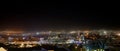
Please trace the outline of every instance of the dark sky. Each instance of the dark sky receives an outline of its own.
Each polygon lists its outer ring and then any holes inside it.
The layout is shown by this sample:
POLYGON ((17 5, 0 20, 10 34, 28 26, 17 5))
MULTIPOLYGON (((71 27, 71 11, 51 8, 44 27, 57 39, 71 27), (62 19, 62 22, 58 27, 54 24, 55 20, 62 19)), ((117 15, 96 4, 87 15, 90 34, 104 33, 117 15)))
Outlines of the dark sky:
POLYGON ((90 2, 86 3, 81 3, 77 1, 61 1, 63 2, 57 1, 53 1, 55 2, 49 1, 45 2, 39 1, 18 1, 14 2, 10 1, 12 2, 8 2, 1 5, 0 14, 0 30, 4 30, 8 29, 13 30, 26 30, 30 31, 47 30, 61 30, 66 29, 64 30, 81 29, 120 29, 120 26, 119 21, 120 23, 118 16, 119 18, 119 13, 117 13, 119 9, 114 3, 114 5, 110 3, 105 4, 101 3, 92 3, 90 2))

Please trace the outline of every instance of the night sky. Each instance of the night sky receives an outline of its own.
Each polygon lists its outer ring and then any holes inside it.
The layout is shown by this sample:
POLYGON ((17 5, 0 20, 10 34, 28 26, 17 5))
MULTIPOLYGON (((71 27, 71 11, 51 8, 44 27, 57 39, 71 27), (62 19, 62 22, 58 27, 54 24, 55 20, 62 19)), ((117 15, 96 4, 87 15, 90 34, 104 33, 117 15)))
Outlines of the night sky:
POLYGON ((13 5, 13 3, 6 2, 8 3, 6 5, 5 3, 1 5, 0 14, 0 30, 18 30, 33 31, 50 30, 70 30, 87 29, 120 29, 120 26, 119 21, 120 23, 118 16, 119 18, 119 13, 117 13, 119 9, 120 8, 116 8, 118 7, 112 4, 108 4, 98 3, 100 4, 92 3, 81 3, 76 1, 72 2, 74 1, 69 2, 65 1, 59 2, 60 1, 48 2, 44 2, 40 1, 35 2, 31 1, 16 1, 13 5))

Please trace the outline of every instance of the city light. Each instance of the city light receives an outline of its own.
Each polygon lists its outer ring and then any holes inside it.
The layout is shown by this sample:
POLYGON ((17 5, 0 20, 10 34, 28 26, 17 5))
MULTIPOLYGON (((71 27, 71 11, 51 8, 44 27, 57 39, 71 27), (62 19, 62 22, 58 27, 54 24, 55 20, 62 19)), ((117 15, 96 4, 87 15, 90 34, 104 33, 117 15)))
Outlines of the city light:
POLYGON ((35 33, 38 35, 41 33, 37 32, 35 33))
POLYGON ((23 42, 20 46, 22 49, 24 46, 23 42))
POLYGON ((72 31, 70 32, 71 34, 76 33, 76 31, 72 31))
POLYGON ((120 33, 116 34, 119 36, 120 36, 120 33))
POLYGON ((6 50, 2 47, 0 47, 0 51, 8 51, 6 50))
MULTIPOLYGON (((1 42, 3 41, 3 42, 5 41, 10 43, 7 44, 18 45, 17 47, 20 48, 31 48, 36 46, 34 45, 40 45, 38 46, 47 45, 51 45, 56 44, 60 45, 60 44, 68 46, 68 47, 73 44, 73 46, 77 51, 77 49, 81 50, 81 48, 84 49, 86 49, 86 51, 91 51, 89 50, 98 51, 105 51, 104 47, 108 42, 109 43, 111 43, 114 41, 110 42, 110 39, 111 38, 114 38, 115 41, 117 38, 118 37, 112 37, 114 36, 110 37, 108 36, 109 31, 98 31, 100 32, 96 34, 96 32, 94 31, 88 31, 90 32, 86 31, 81 31, 80 30, 79 35, 78 37, 78 32, 76 31, 69 31, 65 32, 65 30, 63 34, 63 32, 59 32, 59 35, 58 32, 52 32, 44 31, 46 32, 41 31, 43 32, 33 32, 29 34, 30 33, 23 33, 18 35, 12 34, 11 33, 8 37, 7 33, 6 35, 1 35, 0 38, 2 39, 1 42), (6 36, 8 38, 3 38, 6 36), (106 43, 105 41, 109 41, 106 43), (105 35, 100 35, 103 34, 105 35), (109 39, 107 39, 108 37, 109 39), (105 40, 104 42, 103 40, 104 40, 105 40), (104 43, 105 45, 103 45, 104 43)), ((114 33, 111 35, 116 35, 120 36, 120 33, 114 33)), ((114 39, 111 39, 112 40, 114 39)))

